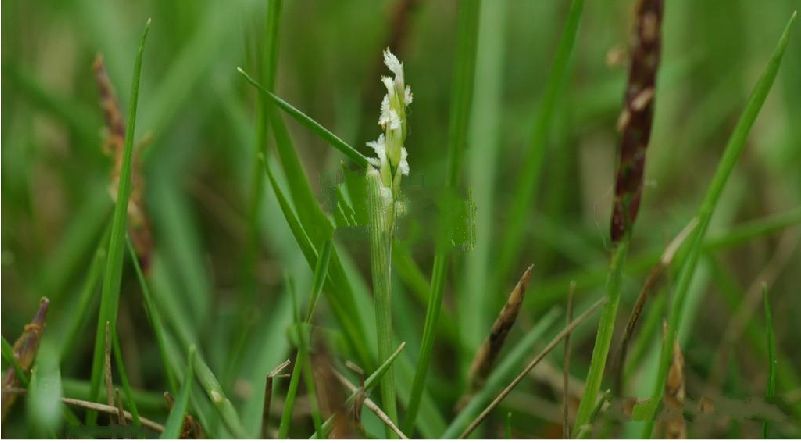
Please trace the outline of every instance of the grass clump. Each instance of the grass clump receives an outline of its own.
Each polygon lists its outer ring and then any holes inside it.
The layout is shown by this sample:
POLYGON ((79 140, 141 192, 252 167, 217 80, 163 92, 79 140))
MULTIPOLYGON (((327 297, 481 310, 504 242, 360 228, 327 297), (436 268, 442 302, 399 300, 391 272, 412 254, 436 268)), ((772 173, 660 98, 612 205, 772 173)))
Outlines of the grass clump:
POLYGON ((4 2, 2 119, 3 437, 414 438, 664 437, 796 437, 801 413, 796 349, 801 336, 789 320, 797 310, 801 210, 798 174, 801 61, 791 20, 776 46, 774 36, 790 13, 787 2, 706 2, 645 0, 500 2, 496 1, 423 2, 414 0, 327 2, 147 0, 128 5, 80 0, 57 6, 52 2, 4 2))

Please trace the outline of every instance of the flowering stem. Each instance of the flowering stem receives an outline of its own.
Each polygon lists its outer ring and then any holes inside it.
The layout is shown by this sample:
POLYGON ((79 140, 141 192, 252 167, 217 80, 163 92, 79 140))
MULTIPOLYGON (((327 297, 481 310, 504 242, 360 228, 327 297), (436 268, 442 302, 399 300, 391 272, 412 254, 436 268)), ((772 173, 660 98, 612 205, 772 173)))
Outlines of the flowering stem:
MULTIPOLYGON (((391 262, 395 215, 395 208, 393 204, 387 205, 382 195, 378 175, 368 175, 368 185, 370 189, 370 219, 371 262, 375 303, 375 315, 378 339, 378 361, 384 361, 389 358, 394 349, 392 343, 391 279, 391 262)), ((394 423, 397 419, 396 397, 393 368, 389 367, 380 384, 381 402, 383 409, 394 423)), ((396 435, 387 427, 387 438, 392 438, 396 435)))

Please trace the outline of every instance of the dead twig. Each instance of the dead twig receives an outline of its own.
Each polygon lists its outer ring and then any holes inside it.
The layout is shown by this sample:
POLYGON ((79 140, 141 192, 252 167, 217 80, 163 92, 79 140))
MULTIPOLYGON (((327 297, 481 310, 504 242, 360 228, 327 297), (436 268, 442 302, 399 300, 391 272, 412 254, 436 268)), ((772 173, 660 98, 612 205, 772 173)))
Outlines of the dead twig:
MULTIPOLYGON (((370 410, 395 433, 399 437, 402 439, 409 439, 384 412, 380 408, 377 404, 373 402, 370 398, 365 396, 364 401, 364 405, 370 410)), ((333 373, 340 383, 348 389, 355 395, 358 391, 360 389, 355 386, 343 375, 334 369, 333 373)))
MULTIPOLYGON (((119 412, 117 407, 74 398, 62 397, 62 401, 64 404, 111 415, 115 415, 119 412)), ((140 416, 140 421, 143 426, 161 434, 164 430, 164 426, 159 423, 145 417, 140 416)), ((20 388, 3 388, 3 395, 11 393, 19 395, 23 395, 27 394, 27 390, 20 388)), ((123 410, 122 412, 125 420, 132 421, 133 417, 129 411, 123 410)))
POLYGON ((595 303, 565 328, 550 342, 545 347, 512 381, 508 384, 464 431, 459 438, 466 438, 489 414, 526 376, 535 366, 569 334, 580 324, 587 319, 602 306, 606 303, 606 299, 604 297, 595 303))

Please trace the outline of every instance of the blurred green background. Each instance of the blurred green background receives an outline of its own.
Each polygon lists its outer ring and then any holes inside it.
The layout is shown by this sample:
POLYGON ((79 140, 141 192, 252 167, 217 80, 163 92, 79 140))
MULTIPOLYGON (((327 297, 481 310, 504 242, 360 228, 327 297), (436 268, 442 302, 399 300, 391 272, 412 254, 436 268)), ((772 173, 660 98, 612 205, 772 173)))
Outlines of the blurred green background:
MULTIPOLYGON (((44 295, 51 300, 48 331, 55 331, 71 317, 82 316, 86 326, 61 363, 65 382, 89 379, 96 310, 76 313, 73 308, 114 205, 108 195, 110 160, 101 152, 103 119, 91 65, 96 54, 102 54, 124 111, 127 107, 135 49, 146 18, 153 20, 144 60, 136 138, 153 137, 144 154, 145 199, 156 242, 151 281, 164 316, 175 322, 172 333, 196 339, 246 421, 256 421, 253 394, 263 387, 264 374, 289 355, 291 310, 286 281, 291 277, 299 294, 307 294, 312 277, 268 188, 257 220, 249 216, 259 115, 254 90, 235 72, 238 65, 258 75, 264 50, 265 2, 257 0, 104 0, 4 0, 2 10, 2 333, 12 344, 44 295), (247 250, 257 251, 253 269, 248 268, 247 250)), ((535 114, 569 5, 565 0, 485 0, 481 12, 475 98, 462 185, 474 204, 475 241, 460 248, 449 271, 438 354, 430 371, 429 390, 446 420, 461 391, 466 365, 523 268, 534 262, 534 279, 513 340, 551 306, 562 304, 570 279, 579 279, 579 306, 601 296, 609 252, 608 227, 617 139, 615 123, 621 106, 633 0, 587 1, 571 70, 551 127, 538 192, 529 209, 524 238, 509 275, 493 283, 494 267, 535 114)), ((407 143, 411 174, 405 182, 411 212, 401 221, 399 241, 425 275, 398 275, 396 329, 414 363, 426 305, 414 285, 426 282, 433 258, 434 194, 443 187, 458 0, 286 0, 282 10, 276 92, 366 154, 364 143, 377 137, 382 49, 389 45, 403 62, 414 94, 407 143)), ((801 8, 800 0, 666 0, 662 70, 658 82, 654 132, 648 152, 646 187, 632 245, 633 257, 659 252, 693 216, 736 119, 792 11, 801 8)), ((784 370, 801 373, 801 335, 793 322, 800 317, 801 230, 795 226, 708 253, 694 285, 689 326, 682 331, 689 377, 688 396, 698 397, 734 311, 763 280, 768 283, 784 370)), ((734 225, 801 208, 801 32, 795 29, 776 82, 724 194, 710 236, 728 231, 734 225)), ((129 265, 124 274, 118 328, 132 385, 158 395, 166 388, 158 353, 140 301, 138 283, 129 265)), ((295 122, 285 119, 318 199, 331 213, 344 158, 295 122)), ((503 406, 514 413, 516 435, 545 436, 559 423, 559 397, 534 380, 503 406)), ((759 335, 737 346, 724 389, 726 396, 745 398, 763 395, 766 371, 759 335)), ((337 234, 363 281, 369 282, 369 251, 363 229, 347 227, 337 234)), ((578 332, 572 372, 580 380, 586 375, 595 322, 578 332)), ((626 316, 649 266, 633 266, 627 277, 620 316, 626 316)), ((319 324, 336 342, 337 326, 322 303, 319 324)), ((3 435, 25 434, 21 407, 3 435)), ((749 334, 762 331, 760 302, 749 334)), ((737 435, 751 436, 748 422, 737 435)), ((157 404, 150 415, 164 414, 157 404)))

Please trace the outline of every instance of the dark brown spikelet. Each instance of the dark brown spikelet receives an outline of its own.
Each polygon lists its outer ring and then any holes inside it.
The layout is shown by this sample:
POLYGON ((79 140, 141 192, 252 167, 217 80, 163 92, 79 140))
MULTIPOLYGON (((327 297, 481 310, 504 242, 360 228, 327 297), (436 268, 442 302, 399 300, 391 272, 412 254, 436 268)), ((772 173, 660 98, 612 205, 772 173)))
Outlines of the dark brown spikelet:
MULTIPOLYGON (((113 163, 109 190, 112 197, 115 201, 121 173, 124 155, 125 123, 122 113, 112 85, 107 73, 102 55, 97 55, 93 64, 93 68, 102 110, 104 114, 105 128, 103 151, 112 158, 113 163)), ((138 149, 134 152, 132 168, 132 185, 128 208, 129 218, 129 234, 144 273, 148 274, 152 254, 154 246, 149 220, 144 206, 144 180, 141 172, 142 167, 138 149)))
POLYGON ((638 0, 636 8, 636 25, 632 36, 629 75, 624 100, 624 108, 618 120, 618 129, 621 133, 620 152, 618 160, 611 228, 611 240, 617 242, 630 233, 638 212, 643 186, 643 178, 647 147, 649 142, 653 120, 655 85, 661 50, 661 25, 663 17, 663 0, 638 0))
MULTIPOLYGON (((38 309, 31 322, 25 325, 22 333, 13 346, 13 353, 20 368, 25 372, 29 371, 35 359, 44 331, 49 304, 48 298, 42 298, 38 309)), ((2 419, 4 419, 16 400, 18 394, 13 392, 7 392, 19 387, 20 382, 17 378, 14 366, 8 368, 3 378, 2 409, 2 419)))

